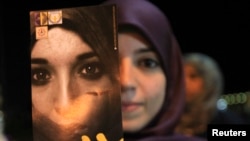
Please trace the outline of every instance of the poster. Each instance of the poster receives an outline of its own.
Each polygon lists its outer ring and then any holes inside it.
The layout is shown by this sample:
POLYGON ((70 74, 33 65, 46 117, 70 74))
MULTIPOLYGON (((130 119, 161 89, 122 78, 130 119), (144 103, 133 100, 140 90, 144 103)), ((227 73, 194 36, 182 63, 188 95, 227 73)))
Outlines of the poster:
POLYGON ((115 141, 123 140, 121 116, 121 112, 119 74, 119 65, 117 40, 116 13, 116 7, 113 5, 99 6, 90 6, 52 9, 38 10, 30 10, 30 33, 31 37, 30 44, 31 82, 31 92, 33 141, 115 141))

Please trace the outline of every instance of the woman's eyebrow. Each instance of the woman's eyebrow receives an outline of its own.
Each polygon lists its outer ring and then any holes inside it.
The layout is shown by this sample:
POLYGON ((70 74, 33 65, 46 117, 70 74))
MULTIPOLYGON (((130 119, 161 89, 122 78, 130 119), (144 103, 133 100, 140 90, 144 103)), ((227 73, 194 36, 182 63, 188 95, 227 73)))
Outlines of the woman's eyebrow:
MULTIPOLYGON (((79 55, 76 57, 78 61, 79 60, 83 60, 97 56, 94 52, 87 52, 89 53, 84 53, 79 55)), ((31 64, 48 64, 48 61, 46 59, 40 58, 32 58, 31 60, 31 64)))
POLYGON ((143 48, 136 50, 136 52, 134 53, 138 54, 143 53, 152 52, 154 51, 150 48, 143 48))
POLYGON ((98 56, 93 52, 87 52, 89 53, 84 53, 77 56, 76 59, 79 60, 84 60, 90 58, 98 56))
POLYGON ((48 64, 48 61, 46 59, 38 58, 32 58, 31 60, 31 64, 48 64))

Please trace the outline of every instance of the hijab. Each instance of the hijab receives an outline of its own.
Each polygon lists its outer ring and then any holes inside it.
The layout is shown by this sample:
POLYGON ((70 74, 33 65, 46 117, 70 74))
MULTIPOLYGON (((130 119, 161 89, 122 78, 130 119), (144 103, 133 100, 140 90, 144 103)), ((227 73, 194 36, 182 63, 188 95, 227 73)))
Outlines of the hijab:
POLYGON ((120 26, 132 26, 138 29, 143 35, 153 46, 153 47, 160 58, 165 75, 167 79, 167 84, 165 100, 161 110, 156 116, 146 127, 135 133, 124 133, 124 139, 127 141, 153 141, 168 140, 172 141, 179 140, 184 140, 186 141, 193 138, 174 134, 174 130, 179 120, 183 110, 184 106, 184 102, 185 90, 183 68, 182 56, 180 48, 178 43, 173 33, 169 22, 167 18, 161 10, 150 2, 146 0, 107 0, 102 4, 116 4, 117 14, 118 31, 120 26))

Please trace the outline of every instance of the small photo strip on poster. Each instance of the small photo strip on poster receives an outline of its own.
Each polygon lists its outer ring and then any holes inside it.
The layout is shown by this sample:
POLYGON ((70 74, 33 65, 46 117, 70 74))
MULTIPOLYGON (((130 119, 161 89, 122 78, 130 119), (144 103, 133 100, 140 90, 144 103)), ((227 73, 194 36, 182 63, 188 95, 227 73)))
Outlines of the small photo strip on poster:
POLYGON ((62 13, 63 15, 62 10, 50 10, 46 11, 36 11, 32 13, 35 27, 36 37, 37 40, 41 39, 48 38, 48 26, 58 24, 63 24, 62 13))

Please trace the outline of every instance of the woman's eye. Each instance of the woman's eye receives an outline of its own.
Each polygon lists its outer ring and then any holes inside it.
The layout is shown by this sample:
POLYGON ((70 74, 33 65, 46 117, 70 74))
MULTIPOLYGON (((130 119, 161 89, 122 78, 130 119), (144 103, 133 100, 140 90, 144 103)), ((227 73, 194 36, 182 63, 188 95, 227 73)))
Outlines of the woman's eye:
POLYGON ((32 84, 35 85, 43 85, 47 84, 50 80, 51 79, 51 75, 49 71, 45 69, 38 68, 36 69, 32 69, 31 74, 32 84))
POLYGON ((80 76, 86 79, 88 79, 93 80, 98 79, 102 76, 104 71, 103 72, 103 68, 101 64, 97 62, 93 62, 95 63, 91 63, 85 64, 81 67, 79 72, 80 76))
POLYGON ((190 76, 189 77, 192 79, 198 79, 202 77, 198 74, 196 73, 192 73, 188 75, 190 76))
POLYGON ((145 59, 143 59, 138 62, 138 65, 144 68, 150 68, 148 69, 153 68, 157 68, 159 66, 159 62, 153 59, 147 58, 145 59))

